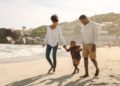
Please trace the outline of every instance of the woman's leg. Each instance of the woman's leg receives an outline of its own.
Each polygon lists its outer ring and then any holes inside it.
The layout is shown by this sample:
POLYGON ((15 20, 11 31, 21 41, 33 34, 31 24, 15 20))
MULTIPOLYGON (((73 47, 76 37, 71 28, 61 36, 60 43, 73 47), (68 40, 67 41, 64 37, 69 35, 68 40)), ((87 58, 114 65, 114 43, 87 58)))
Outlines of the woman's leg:
POLYGON ((56 59, 56 55, 58 47, 58 43, 54 48, 53 46, 53 63, 54 67, 53 65, 54 69, 56 68, 56 63, 57 63, 56 59))
POLYGON ((50 54, 52 47, 51 46, 47 44, 46 53, 46 58, 51 66, 52 66, 52 62, 50 58, 50 54))

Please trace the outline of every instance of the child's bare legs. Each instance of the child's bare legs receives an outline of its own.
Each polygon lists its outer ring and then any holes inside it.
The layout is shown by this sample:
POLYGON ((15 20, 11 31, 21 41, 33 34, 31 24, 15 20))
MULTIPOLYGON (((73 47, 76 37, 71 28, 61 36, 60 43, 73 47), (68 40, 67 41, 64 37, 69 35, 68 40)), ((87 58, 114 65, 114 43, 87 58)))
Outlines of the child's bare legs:
POLYGON ((74 72, 71 74, 76 74, 76 69, 78 74, 79 73, 79 69, 75 63, 74 65, 75 69, 74 67, 74 72))

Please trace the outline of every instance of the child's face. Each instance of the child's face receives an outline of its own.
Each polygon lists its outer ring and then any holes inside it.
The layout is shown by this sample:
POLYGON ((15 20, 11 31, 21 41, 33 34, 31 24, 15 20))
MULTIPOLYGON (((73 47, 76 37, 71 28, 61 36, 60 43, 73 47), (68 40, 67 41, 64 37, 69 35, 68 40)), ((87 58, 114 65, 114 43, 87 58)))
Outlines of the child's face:
POLYGON ((75 42, 71 42, 70 44, 72 48, 73 47, 75 46, 75 42))

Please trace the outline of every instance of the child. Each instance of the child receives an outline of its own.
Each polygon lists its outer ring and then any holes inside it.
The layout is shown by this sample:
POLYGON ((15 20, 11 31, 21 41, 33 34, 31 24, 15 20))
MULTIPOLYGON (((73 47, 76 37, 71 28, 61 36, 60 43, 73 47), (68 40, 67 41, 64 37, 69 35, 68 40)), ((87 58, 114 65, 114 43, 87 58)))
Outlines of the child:
POLYGON ((79 48, 79 46, 76 46, 76 42, 75 41, 71 41, 70 44, 71 47, 68 49, 65 47, 64 47, 68 53, 70 50, 73 61, 73 65, 75 68, 73 73, 71 74, 75 74, 77 69, 77 73, 79 73, 79 69, 78 66, 80 62, 81 57, 80 52, 82 49, 79 48))

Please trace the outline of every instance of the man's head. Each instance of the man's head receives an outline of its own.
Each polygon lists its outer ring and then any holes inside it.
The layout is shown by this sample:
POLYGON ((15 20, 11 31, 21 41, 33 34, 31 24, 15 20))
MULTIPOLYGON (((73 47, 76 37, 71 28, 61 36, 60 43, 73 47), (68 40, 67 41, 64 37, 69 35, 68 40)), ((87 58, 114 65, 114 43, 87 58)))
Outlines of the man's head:
POLYGON ((70 43, 71 47, 73 47, 77 44, 76 43, 75 41, 71 41, 70 43))
POLYGON ((87 15, 82 15, 79 17, 79 21, 80 20, 83 25, 84 23, 84 25, 88 23, 89 21, 86 16, 87 15))

